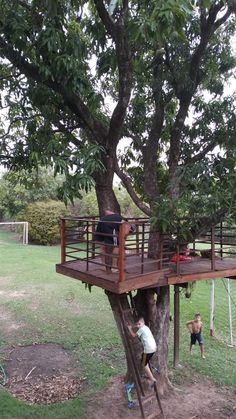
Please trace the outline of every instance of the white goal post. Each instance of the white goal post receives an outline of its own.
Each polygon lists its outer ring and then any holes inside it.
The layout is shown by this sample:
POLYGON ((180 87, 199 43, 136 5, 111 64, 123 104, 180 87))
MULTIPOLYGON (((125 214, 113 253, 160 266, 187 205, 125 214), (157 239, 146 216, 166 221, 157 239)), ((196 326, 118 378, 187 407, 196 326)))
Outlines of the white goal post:
POLYGON ((23 225, 23 244, 26 245, 28 244, 28 224, 30 223, 26 222, 0 222, 0 225, 23 225))

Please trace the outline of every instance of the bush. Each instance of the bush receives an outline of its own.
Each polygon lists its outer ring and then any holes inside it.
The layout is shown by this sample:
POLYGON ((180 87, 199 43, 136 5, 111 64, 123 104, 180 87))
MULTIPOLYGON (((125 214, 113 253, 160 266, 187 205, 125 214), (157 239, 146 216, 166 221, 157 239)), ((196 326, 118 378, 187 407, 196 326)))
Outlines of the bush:
POLYGON ((29 240, 38 244, 45 245, 50 245, 58 243, 60 239, 60 230, 59 221, 62 216, 68 215, 68 211, 63 203, 59 201, 50 200, 46 201, 32 203, 28 205, 25 209, 18 214, 17 219, 19 221, 29 221, 29 240))

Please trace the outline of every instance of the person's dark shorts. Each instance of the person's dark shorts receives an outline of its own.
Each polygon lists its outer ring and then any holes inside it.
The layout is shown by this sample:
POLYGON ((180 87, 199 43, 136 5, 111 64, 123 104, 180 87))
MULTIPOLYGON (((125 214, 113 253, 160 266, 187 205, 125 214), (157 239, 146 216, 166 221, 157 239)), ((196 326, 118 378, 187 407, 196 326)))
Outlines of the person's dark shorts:
POLYGON ((105 237, 104 242, 104 244, 110 246, 108 245, 113 246, 115 247, 119 245, 118 236, 114 235, 111 237, 105 237))
POLYGON ((155 353, 143 353, 142 356, 141 360, 141 364, 143 367, 147 365, 154 354, 155 353))
POLYGON ((200 346, 201 345, 203 344, 203 340, 201 334, 202 333, 191 333, 191 343, 193 346, 196 342, 197 340, 200 346))
POLYGON ((100 233, 101 234, 96 233, 95 238, 96 241, 102 244, 110 246, 114 246, 115 247, 119 245, 118 235, 108 236, 104 236, 104 235, 100 233))

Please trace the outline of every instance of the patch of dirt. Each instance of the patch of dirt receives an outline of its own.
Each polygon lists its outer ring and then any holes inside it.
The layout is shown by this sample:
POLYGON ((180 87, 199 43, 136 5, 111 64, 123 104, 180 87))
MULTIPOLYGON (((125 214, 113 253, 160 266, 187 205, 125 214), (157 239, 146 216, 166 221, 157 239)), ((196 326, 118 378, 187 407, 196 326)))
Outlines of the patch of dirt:
POLYGON ((2 335, 9 336, 12 334, 12 331, 15 331, 21 328, 25 327, 25 326, 24 322, 19 322, 15 321, 12 317, 12 313, 4 308, 0 308, 0 317, 1 333, 2 335))
POLYGON ((5 291, 3 290, 0 291, 0 296, 6 296, 7 299, 15 299, 23 297, 28 294, 27 292, 23 290, 21 291, 13 291, 11 292, 8 290, 5 291))
MULTIPOLYGON (((162 404, 166 419, 236 419, 236 400, 235 393, 230 389, 226 387, 220 388, 216 386, 207 380, 203 380, 199 378, 199 382, 185 384, 178 389, 172 390, 161 399, 162 404)), ((138 400, 134 391, 133 398, 135 402, 134 408, 130 409, 128 407, 123 378, 121 377, 115 377, 110 383, 108 389, 104 392, 97 393, 89 403, 86 418, 89 419, 105 419, 112 416, 113 419, 118 419, 122 418, 131 419, 137 419, 141 418, 138 400)))
POLYGON ((78 396, 81 391, 83 380, 80 380, 75 377, 75 369, 74 362, 71 355, 64 350, 60 345, 54 344, 45 344, 43 345, 19 346, 12 350, 9 355, 9 359, 5 361, 5 369, 8 380, 7 387, 12 394, 17 398, 32 404, 36 403, 41 404, 48 404, 70 399, 78 396))
MULTIPOLYGON (((76 370, 72 356, 58 344, 46 344, 44 345, 19 346, 13 349, 8 355, 9 359, 5 361, 5 370, 8 378, 7 387, 14 396, 30 404, 49 404, 77 397, 82 391, 83 379, 76 378, 76 370)), ((166 419, 236 419, 236 400, 235 393, 231 388, 215 386, 212 382, 195 374, 191 382, 186 380, 183 384, 168 392, 161 400, 166 419)), ((119 376, 112 379, 108 388, 93 395, 87 405, 86 419, 119 419, 124 417, 128 419, 140 419, 141 415, 135 390, 132 395, 136 405, 131 409, 128 408, 127 397, 125 390, 124 378, 119 376)), ((145 412, 149 413, 158 406, 155 399, 146 405, 145 412)), ((149 389, 147 395, 153 394, 153 390, 149 389)))

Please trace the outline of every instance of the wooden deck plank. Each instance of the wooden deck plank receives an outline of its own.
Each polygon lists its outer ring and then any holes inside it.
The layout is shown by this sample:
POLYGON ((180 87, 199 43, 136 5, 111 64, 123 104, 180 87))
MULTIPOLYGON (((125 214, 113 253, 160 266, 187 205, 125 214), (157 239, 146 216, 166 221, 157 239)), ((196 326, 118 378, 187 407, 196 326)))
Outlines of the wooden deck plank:
MULTIPOLYGON (((130 256, 126 260, 126 280, 119 282, 119 273, 107 273, 103 266, 89 262, 89 269, 88 271, 86 261, 82 261, 76 260, 56 265, 56 271, 62 274, 102 288, 118 294, 137 289, 151 287, 167 285, 172 285, 207 279, 221 278, 225 277, 230 278, 236 278, 236 258, 226 258, 222 259, 218 258, 215 259, 215 270, 211 271, 211 260, 199 257, 193 258, 191 261, 179 262, 179 274, 176 273, 176 263, 165 264, 166 271, 157 271, 157 262, 146 259, 147 263, 143 265, 144 272, 142 273, 141 257, 135 255, 130 256)), ((100 261, 97 257, 95 262, 100 261)))
POLYGON ((112 280, 112 278, 106 279, 103 278, 96 275, 95 276, 95 271, 91 274, 87 272, 82 272, 77 270, 70 266, 65 266, 65 264, 57 264, 56 267, 56 272, 75 279, 82 281, 91 285, 94 285, 107 290, 115 293, 119 293, 118 290, 118 285, 117 281, 112 280))

